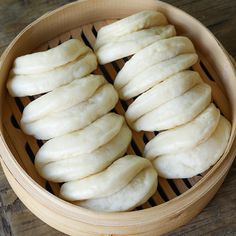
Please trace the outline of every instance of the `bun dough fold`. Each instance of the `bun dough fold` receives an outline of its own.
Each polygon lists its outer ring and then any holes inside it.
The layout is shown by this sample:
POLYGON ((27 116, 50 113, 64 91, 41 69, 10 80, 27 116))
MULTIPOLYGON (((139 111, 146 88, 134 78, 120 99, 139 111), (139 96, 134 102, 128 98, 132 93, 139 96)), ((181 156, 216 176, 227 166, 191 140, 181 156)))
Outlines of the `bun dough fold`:
POLYGON ((82 154, 91 152, 95 150, 103 145, 108 142, 118 134, 124 122, 124 118, 121 116, 114 113, 108 113, 95 121, 88 126, 83 129, 61 136, 51 139, 48 141, 41 147, 36 155, 36 158, 40 158, 42 160, 54 161, 63 159, 68 156, 73 157, 82 154))
POLYGON ((77 58, 73 61, 61 66, 49 71, 41 73, 28 75, 16 75, 11 70, 10 76, 7 83, 7 87, 9 92, 11 96, 16 97, 20 97, 37 95, 51 91, 61 86, 65 85, 69 83, 75 79, 81 78, 89 74, 94 71, 97 67, 97 60, 95 54, 91 50, 87 53, 82 55, 77 58))
POLYGON ((97 48, 96 53, 98 58, 99 64, 105 64, 116 60, 122 58, 132 55, 149 45, 159 40, 164 38, 168 38, 176 35, 176 32, 174 26, 170 25, 166 25, 168 26, 159 26, 150 28, 135 32, 132 33, 113 40, 102 46, 98 49, 97 48))
POLYGON ((140 130, 149 131, 159 131, 173 128, 180 125, 184 124, 190 121, 206 108, 210 104, 211 100, 211 87, 204 83, 200 83, 182 95, 173 99, 166 103, 158 107, 152 111, 144 115, 135 122, 133 126, 136 131, 142 131, 140 130))
POLYGON ((155 159, 158 156, 166 154, 171 154, 185 151, 189 149, 193 149, 194 148, 201 143, 206 141, 212 134, 215 130, 219 122, 220 118, 220 113, 219 108, 218 110, 212 102, 204 111, 195 118, 188 123, 185 124, 172 129, 167 130, 160 133, 147 143, 144 150, 144 156, 151 160, 155 159))
POLYGON ((131 81, 118 91, 121 99, 126 100, 139 95, 140 94, 146 91, 154 86, 159 83, 165 80, 170 76, 183 70, 187 69, 196 63, 198 58, 197 54, 193 53, 188 53, 190 54, 182 54, 168 60, 159 63, 149 67, 145 70, 133 78, 131 81))
POLYGON ((97 49, 103 45, 121 36, 144 29, 146 29, 155 26, 162 25, 166 25, 167 23, 167 19, 162 13, 155 11, 146 10, 146 11, 139 12, 123 19, 117 21, 111 24, 107 25, 103 27, 98 31, 96 43, 95 45, 95 49, 97 49))
POLYGON ((135 99, 134 102, 130 104, 127 110, 125 115, 127 120, 130 124, 145 114, 151 111, 165 103, 183 94, 190 89, 203 81, 197 72, 186 70, 173 75, 166 80, 158 84, 151 89, 142 94, 135 99))
POLYGON ((98 88, 92 96, 87 100, 67 109, 58 112, 54 112, 36 121, 29 123, 21 123, 21 126, 25 133, 32 135, 36 138, 45 140, 59 136, 81 129, 85 127, 103 115, 107 113, 114 108, 118 100, 118 95, 116 91, 111 84, 104 84, 102 87, 98 88))
POLYGON ((69 84, 58 88, 36 99, 27 105, 24 110, 22 116, 21 123, 27 123, 35 121, 44 117, 51 113, 56 113, 54 112, 62 111, 79 103, 85 101, 92 96, 99 87, 106 82, 103 76, 97 75, 90 75, 82 79, 78 79, 73 81, 69 84))
POLYGON ((89 48, 81 41, 77 39, 71 39, 67 41, 54 48, 44 51, 21 56, 15 59, 12 72, 15 74, 34 74, 49 71, 55 68, 66 64, 74 60, 85 53, 89 51, 89 48))
POLYGON ((139 173, 144 169, 151 166, 151 163, 146 159, 131 155, 129 155, 119 159, 112 164, 105 170, 99 173, 86 178, 80 180, 72 181, 65 183, 61 186, 60 195, 63 198, 67 200, 72 201, 82 200, 96 198, 108 196, 120 190, 124 187, 139 173))
POLYGON ((132 133, 126 124, 124 123, 121 128, 121 129, 117 135, 107 143, 95 150, 90 153, 86 153, 78 155, 73 157, 67 156, 63 157, 63 159, 52 161, 46 158, 41 158, 41 156, 37 156, 35 160, 35 165, 37 170, 42 177, 50 181, 57 182, 65 182, 84 178, 102 171, 110 165, 114 161, 120 157, 125 153, 130 142, 132 137, 132 133))
POLYGON ((124 187, 119 191, 109 196, 105 197, 90 199, 78 202, 77 205, 93 210, 105 212, 111 212, 126 211, 131 210, 138 206, 142 205, 144 203, 156 192, 157 186, 157 174, 153 167, 150 167, 143 170, 136 176, 124 187))
POLYGON ((115 79, 114 85, 116 89, 120 89, 128 83, 136 76, 141 73, 148 68, 158 63, 172 58, 176 56, 181 54, 194 53, 195 51, 194 47, 191 41, 186 37, 181 36, 172 37, 167 39, 163 39, 156 42, 144 48, 138 52, 129 60, 125 64, 121 70, 120 70, 115 79))
POLYGON ((153 162, 154 167, 157 169, 158 173, 161 177, 174 179, 175 178, 190 178, 196 175, 205 171, 215 164, 223 154, 228 142, 230 135, 231 130, 231 126, 228 120, 221 115, 218 125, 216 129, 209 139, 192 149, 179 153, 162 155, 156 158, 153 162))

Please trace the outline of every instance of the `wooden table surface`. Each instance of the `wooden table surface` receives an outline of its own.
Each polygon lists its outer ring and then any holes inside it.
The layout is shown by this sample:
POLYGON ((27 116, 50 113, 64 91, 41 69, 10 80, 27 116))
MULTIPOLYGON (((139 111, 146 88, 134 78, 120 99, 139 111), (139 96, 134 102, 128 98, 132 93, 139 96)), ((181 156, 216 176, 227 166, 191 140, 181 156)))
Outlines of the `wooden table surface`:
MULTIPOLYGON (((219 191, 207 207, 194 219, 188 224, 168 234, 168 236, 186 235, 191 236, 199 235, 228 236, 236 236, 236 163, 235 161, 224 183, 219 191)), ((236 0, 166 0, 170 3, 184 10, 198 19, 211 30, 232 56, 236 58, 236 0)), ((0 236, 16 235, 19 236, 63 235, 63 234, 48 226, 32 214, 21 202, 10 187, 0 167, 0 236)), ((64 4, 71 2, 70 0, 0 0, 0 54, 15 36, 28 24, 43 14, 64 4)))

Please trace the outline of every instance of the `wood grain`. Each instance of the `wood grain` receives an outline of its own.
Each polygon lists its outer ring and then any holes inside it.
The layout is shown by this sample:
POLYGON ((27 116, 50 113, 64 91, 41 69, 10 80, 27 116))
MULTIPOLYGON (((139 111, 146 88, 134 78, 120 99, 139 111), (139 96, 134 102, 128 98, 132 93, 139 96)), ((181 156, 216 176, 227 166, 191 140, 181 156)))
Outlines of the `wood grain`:
MULTIPOLYGON (((214 199, 204 211, 189 224, 167 235, 236 235, 236 165, 235 162, 223 186, 214 199)), ((207 26, 218 38, 232 55, 236 56, 236 29, 234 25, 236 22, 236 18, 234 13, 236 9, 236 1, 193 1, 181 0, 179 1, 166 1, 172 4, 183 9, 197 18, 207 26)), ((0 170, 0 196, 1 208, 0 235, 63 235, 51 228, 31 214, 22 204, 17 198, 7 183, 2 172, 0 170)), ((1 0, 0 7, 0 15, 1 23, 0 28, 1 32, 0 37, 0 48, 1 53, 5 47, 15 36, 22 28, 42 14, 61 5, 71 1, 60 0, 46 1, 39 1, 1 0)))

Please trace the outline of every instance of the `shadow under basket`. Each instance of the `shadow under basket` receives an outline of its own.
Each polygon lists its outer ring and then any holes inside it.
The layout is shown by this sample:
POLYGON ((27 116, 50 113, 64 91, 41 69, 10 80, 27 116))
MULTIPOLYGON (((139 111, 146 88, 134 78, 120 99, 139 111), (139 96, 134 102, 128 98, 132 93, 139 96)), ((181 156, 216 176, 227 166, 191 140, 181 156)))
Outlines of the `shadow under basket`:
MULTIPOLYGON (((89 0, 69 4, 43 16, 31 24, 16 37, 1 57, 0 79, 0 90, 1 102, 0 106, 1 118, 0 127, 1 136, 0 145, 1 163, 5 174, 12 188, 24 204, 37 216, 46 223, 60 231, 72 235, 159 235, 172 230, 186 223, 201 211, 212 198, 222 183, 234 159, 236 152, 235 132, 236 118, 236 94, 234 90, 236 86, 236 76, 233 62, 225 50, 209 31, 200 23, 189 15, 174 7, 162 2, 151 0, 129 0, 125 1, 113 0, 89 0), (71 204, 58 198, 59 184, 48 182, 41 178, 36 171, 33 164, 35 154, 43 142, 35 139, 24 134, 19 127, 19 123, 23 109, 35 97, 15 98, 10 97, 6 90, 6 81, 13 62, 16 57, 28 53, 49 49, 71 38, 81 38, 88 46, 93 47, 99 28, 113 21, 146 9, 159 10, 166 15, 170 23, 176 26, 178 35, 186 35, 193 41, 199 56, 199 62, 192 69, 198 71, 206 83, 212 87, 214 103, 220 108, 222 113, 231 121, 232 127, 231 136, 225 153, 213 167, 204 173, 189 179, 168 180, 159 178, 159 184, 156 193, 144 204, 131 212, 115 213, 100 213, 88 210, 71 204)), ((156 134, 148 132, 133 133, 133 138, 128 150, 128 154, 142 155, 144 145, 156 134)), ((108 81, 112 83, 117 73, 122 67, 127 59, 123 59, 98 67, 95 73, 104 75, 108 81)), ((114 111, 123 115, 130 102, 119 101, 114 111)))

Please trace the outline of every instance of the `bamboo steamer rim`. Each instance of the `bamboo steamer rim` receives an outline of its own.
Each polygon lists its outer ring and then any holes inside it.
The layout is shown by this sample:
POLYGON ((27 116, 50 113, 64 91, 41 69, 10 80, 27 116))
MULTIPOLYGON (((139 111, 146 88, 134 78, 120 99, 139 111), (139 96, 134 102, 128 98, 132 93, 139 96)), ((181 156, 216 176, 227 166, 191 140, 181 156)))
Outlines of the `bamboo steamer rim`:
MULTIPOLYGON (((11 152, 4 138, 2 122, 0 128, 1 141, 0 145, 1 149, 1 160, 18 183, 32 196, 39 202, 58 214, 63 214, 67 213, 66 217, 93 225, 122 226, 137 225, 156 222, 157 217, 161 220, 171 216, 177 215, 180 213, 190 205, 198 200, 202 197, 225 175, 233 161, 236 153, 235 130, 236 126, 235 121, 232 125, 232 131, 226 154, 222 157, 206 175, 199 182, 186 192, 175 198, 161 205, 139 211, 115 213, 100 213, 85 209, 68 203, 49 193, 32 179, 18 163, 11 152), (227 151, 229 154, 226 158, 227 151), (228 149, 232 146, 231 150, 228 149)), ((0 62, 1 73, 12 50, 16 47, 19 40, 22 40, 25 34, 29 34, 36 28, 38 24, 45 24, 53 18, 66 14, 65 12, 70 11, 78 5, 85 5, 82 7, 86 8, 87 3, 97 5, 99 9, 105 6, 108 8, 116 4, 122 4, 115 0, 108 1, 104 0, 92 0, 88 1, 84 0, 82 1, 68 4, 42 16, 24 29, 12 42, 5 51, 2 56, 0 62)), ((158 1, 149 0, 145 1, 146 9, 154 7, 167 10, 167 12, 175 12, 176 16, 180 15, 186 18, 196 26, 201 29, 213 44, 212 46, 216 47, 216 42, 221 50, 221 55, 232 75, 232 80, 236 78, 236 74, 232 62, 222 46, 215 38, 211 32, 207 29, 197 20, 186 13, 166 3, 158 1)), ((131 1, 133 5, 136 3, 140 4, 144 1, 138 0, 130 0, 123 3, 125 7, 129 5, 131 1)), ((236 112, 232 110, 232 120, 235 119, 236 112)), ((236 95, 232 94, 233 101, 236 101, 236 95)), ((120 13, 119 17, 125 16, 125 13, 120 13)), ((1 85, 1 91, 6 90, 2 88, 5 84, 1 85)), ((106 16, 102 16, 100 20, 106 16)))

